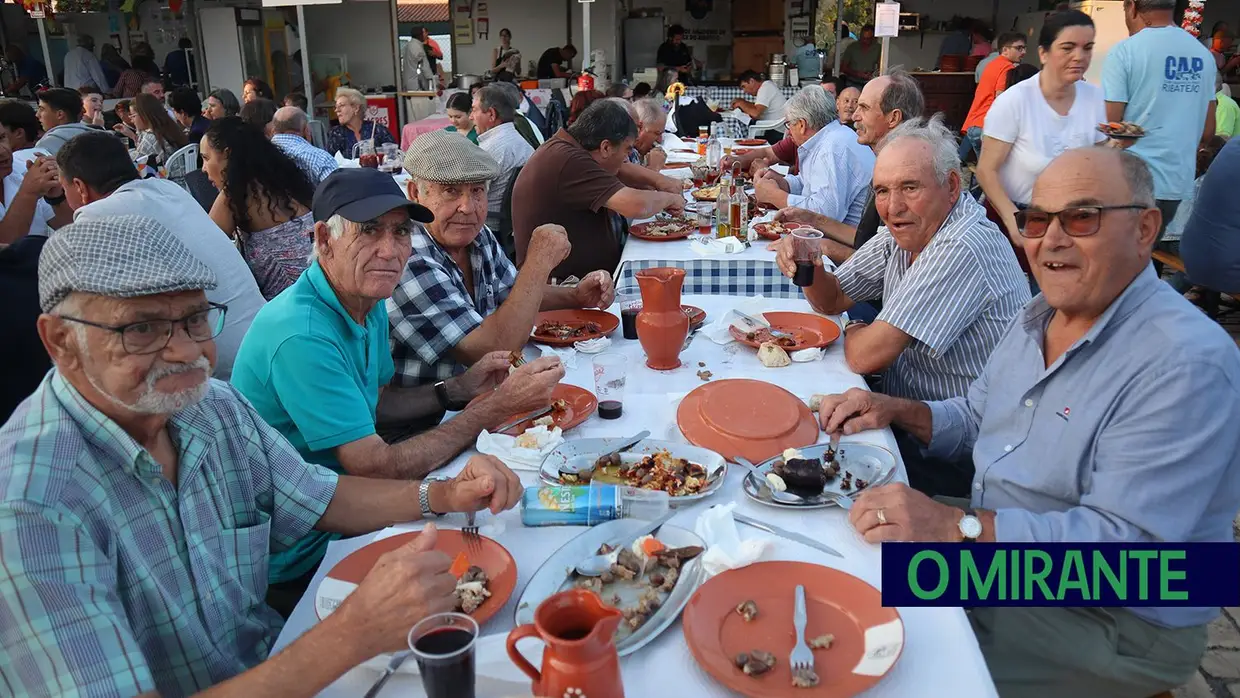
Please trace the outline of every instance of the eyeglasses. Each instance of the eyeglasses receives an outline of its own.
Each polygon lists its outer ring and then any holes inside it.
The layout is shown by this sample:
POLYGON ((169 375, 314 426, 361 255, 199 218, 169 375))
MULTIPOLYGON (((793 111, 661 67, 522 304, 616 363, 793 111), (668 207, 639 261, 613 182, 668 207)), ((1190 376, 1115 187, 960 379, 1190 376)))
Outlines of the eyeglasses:
POLYGON ((1136 204, 1127 205, 1070 207, 1057 212, 1051 212, 1034 209, 1021 210, 1015 213, 1015 220, 1020 234, 1026 238, 1040 238, 1045 235, 1052 221, 1057 219, 1065 233, 1073 237, 1086 237, 1096 234, 1100 228, 1101 219, 1104 212, 1118 210, 1146 210, 1148 206, 1136 204))
POLYGON ((169 343, 176 326, 182 326, 190 338, 197 342, 205 342, 218 336, 224 327, 224 319, 227 309, 226 305, 210 303, 208 308, 176 320, 147 320, 116 326, 107 325, 67 316, 58 316, 63 319, 73 322, 115 332, 121 335, 122 345, 126 352, 137 355, 153 354, 163 350, 169 343))

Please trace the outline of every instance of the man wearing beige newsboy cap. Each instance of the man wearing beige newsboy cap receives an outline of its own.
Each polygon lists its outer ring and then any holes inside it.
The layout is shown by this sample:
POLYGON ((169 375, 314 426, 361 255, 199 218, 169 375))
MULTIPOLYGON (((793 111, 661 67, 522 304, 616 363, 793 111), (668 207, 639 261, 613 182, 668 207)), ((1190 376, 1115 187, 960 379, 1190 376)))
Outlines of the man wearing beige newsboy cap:
POLYGON ((608 271, 589 272, 574 288, 548 285, 550 272, 567 257, 571 249, 566 232, 560 225, 544 225, 534 229, 526 261, 519 273, 485 223, 488 183, 498 172, 498 164, 489 154, 463 137, 447 132, 430 132, 417 138, 405 156, 405 168, 414 179, 409 195, 434 213, 434 220, 414 230, 412 253, 398 285, 387 304, 392 331, 396 383, 408 386, 443 380, 459 373, 491 351, 515 351, 524 346, 539 311, 568 308, 608 308, 614 299, 614 286, 608 271))
MULTIPOLYGON (((283 621, 266 603, 269 559, 314 530, 357 536, 397 522, 423 518, 422 484, 340 475, 304 459, 230 384, 209 378, 226 307, 208 301, 204 291, 216 287, 216 276, 158 221, 144 216, 115 216, 64 225, 44 246, 39 263, 40 336, 56 367, 0 430, 0 581, 0 671, 9 696, 182 696, 221 685, 213 695, 312 697, 355 665, 401 646, 409 627, 429 615, 454 608, 450 558, 434 549, 436 534, 430 525, 417 540, 387 555, 332 615, 274 657, 268 658, 283 621)), ((428 485, 424 498, 435 513, 511 508, 522 490, 514 475, 471 462, 457 478, 428 485)))

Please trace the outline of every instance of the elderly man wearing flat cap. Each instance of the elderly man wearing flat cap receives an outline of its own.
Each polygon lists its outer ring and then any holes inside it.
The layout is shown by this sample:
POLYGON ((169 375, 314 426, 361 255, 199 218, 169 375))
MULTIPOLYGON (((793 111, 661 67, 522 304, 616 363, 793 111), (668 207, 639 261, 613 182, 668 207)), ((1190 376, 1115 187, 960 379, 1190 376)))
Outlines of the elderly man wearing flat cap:
MULTIPOLYGON (((306 460, 338 472, 374 478, 408 480, 422 478, 473 444, 481 430, 495 428, 515 414, 545 407, 564 371, 554 357, 526 364, 509 377, 508 353, 494 352, 483 356, 469 372, 433 384, 407 388, 394 384, 388 320, 383 301, 390 296, 409 257, 414 222, 431 222, 431 211, 408 200, 389 175, 370 168, 337 169, 319 185, 312 204, 315 221, 314 259, 298 280, 258 313, 235 358, 232 382, 269 424, 285 436, 306 460), (466 408, 471 399, 494 388, 495 396, 466 408), (437 427, 447 410, 463 410, 461 414, 437 427), (430 429, 411 439, 397 438, 430 429)), ((279 610, 290 611, 308 584, 333 535, 316 530, 272 557, 270 603, 279 610)), ((496 459, 475 460, 476 467, 487 467, 494 478, 517 483, 516 477, 496 459)), ((423 498, 423 516, 443 513, 423 498)))
POLYGON ((614 284, 608 271, 595 271, 585 275, 575 287, 552 286, 547 283, 552 270, 567 257, 572 247, 562 226, 549 224, 534 229, 526 262, 519 274, 484 221, 487 211, 488 182, 499 174, 499 165, 486 151, 453 133, 436 131, 420 136, 405 155, 405 169, 415 178, 409 193, 434 213, 434 219, 413 232, 413 253, 387 306, 392 328, 397 385, 414 386, 447 379, 464 371, 494 351, 518 351, 528 340, 530 330, 539 311, 569 308, 607 308, 614 299, 614 284))
POLYGON ((38 330, 55 367, 0 430, 0 651, 0 676, 8 694, 23 696, 181 696, 218 686, 212 695, 311 697, 362 660, 399 648, 413 623, 454 606, 450 558, 434 549, 437 535, 432 525, 412 543, 387 554, 335 612, 275 657, 267 658, 283 622, 264 601, 270 552, 284 550, 313 530, 353 536, 422 517, 427 508, 437 512, 509 509, 520 496, 519 481, 493 460, 473 460, 456 479, 427 486, 340 475, 308 462, 228 384, 209 378, 226 308, 206 300, 216 276, 161 224, 150 217, 118 216, 68 224, 46 242, 40 261, 38 330))

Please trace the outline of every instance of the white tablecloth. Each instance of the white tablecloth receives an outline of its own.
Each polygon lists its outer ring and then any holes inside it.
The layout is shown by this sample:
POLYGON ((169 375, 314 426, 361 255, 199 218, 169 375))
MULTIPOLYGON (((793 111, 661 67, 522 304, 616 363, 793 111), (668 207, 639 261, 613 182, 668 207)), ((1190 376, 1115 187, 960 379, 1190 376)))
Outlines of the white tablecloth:
MULTIPOLYGON (((865 386, 863 380, 846 368, 841 344, 831 346, 821 361, 774 369, 763 368, 752 349, 736 343, 720 346, 699 334, 682 355, 682 368, 664 372, 647 369, 639 342, 624 340, 618 328, 611 349, 630 356, 629 378, 623 418, 607 421, 594 416, 567 434, 568 439, 604 436, 623 437, 648 428, 654 437, 682 439, 675 428, 675 409, 682 394, 703 383, 696 375, 701 361, 716 378, 756 378, 782 386, 801 397, 865 386)), ((864 697, 987 698, 997 695, 963 610, 955 608, 899 608, 907 632, 903 654, 890 673, 864 697)), ((692 529, 696 516, 713 504, 737 501, 739 511, 812 536, 844 554, 842 559, 739 525, 742 538, 758 536, 774 540, 766 559, 807 561, 839 569, 881 588, 880 549, 863 541, 849 525, 843 511, 832 509, 799 513, 771 509, 748 500, 740 489, 740 469, 732 467, 725 485, 717 494, 691 507, 683 507, 671 523, 692 529)), ((698 668, 687 647, 678 621, 648 646, 621 661, 626 696, 650 698, 724 696, 731 694, 698 668)), ((503 634, 512 629, 517 598, 540 566, 560 546, 586 529, 575 527, 523 528, 517 511, 504 512, 497 521, 484 512, 477 521, 481 527, 504 527, 495 537, 518 561, 518 587, 504 609, 481 628, 482 635, 503 634)), ((309 590, 293 612, 274 648, 278 652, 316 623, 312 596, 327 569, 374 537, 364 536, 331 544, 309 590)), ((346 674, 319 695, 329 698, 354 698, 364 692, 379 674, 361 666, 346 674)), ((686 296, 682 302, 706 309, 709 322, 730 310, 741 299, 724 296, 686 296)), ((397 674, 383 691, 386 696, 423 696, 419 677, 397 674)), ((565 381, 593 390, 591 356, 578 353, 565 381)), ((847 438, 884 446, 900 457, 889 429, 847 438)), ((810 312, 805 301, 771 299, 768 309, 810 312)), ((461 455, 443 470, 447 474, 457 473, 474 450, 461 455)), ((461 516, 448 516, 438 523, 442 526, 460 526, 461 516)), ((533 472, 520 473, 527 486, 537 483, 533 472)), ((537 351, 527 346, 527 357, 537 351)))

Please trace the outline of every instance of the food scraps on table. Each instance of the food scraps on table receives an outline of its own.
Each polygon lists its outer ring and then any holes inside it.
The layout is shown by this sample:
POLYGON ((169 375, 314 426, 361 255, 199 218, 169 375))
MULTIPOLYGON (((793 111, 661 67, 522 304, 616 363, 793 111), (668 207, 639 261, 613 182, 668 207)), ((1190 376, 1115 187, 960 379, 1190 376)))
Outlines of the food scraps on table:
POLYGON ((594 322, 575 323, 559 322, 545 322, 535 326, 534 335, 555 339, 561 339, 580 338, 603 333, 601 326, 594 322))
POLYGON ((752 600, 747 600, 737 605, 735 611, 747 622, 751 622, 758 614, 758 608, 756 603, 752 600))
POLYGON ((698 378, 704 382, 708 382, 712 378, 713 374, 711 371, 705 370, 699 370, 696 374, 698 378))
POLYGON ((752 342, 758 342, 762 344, 770 343, 782 349, 789 349, 797 346, 796 338, 784 336, 776 338, 768 328, 761 328, 756 330, 745 333, 745 340, 752 342))

